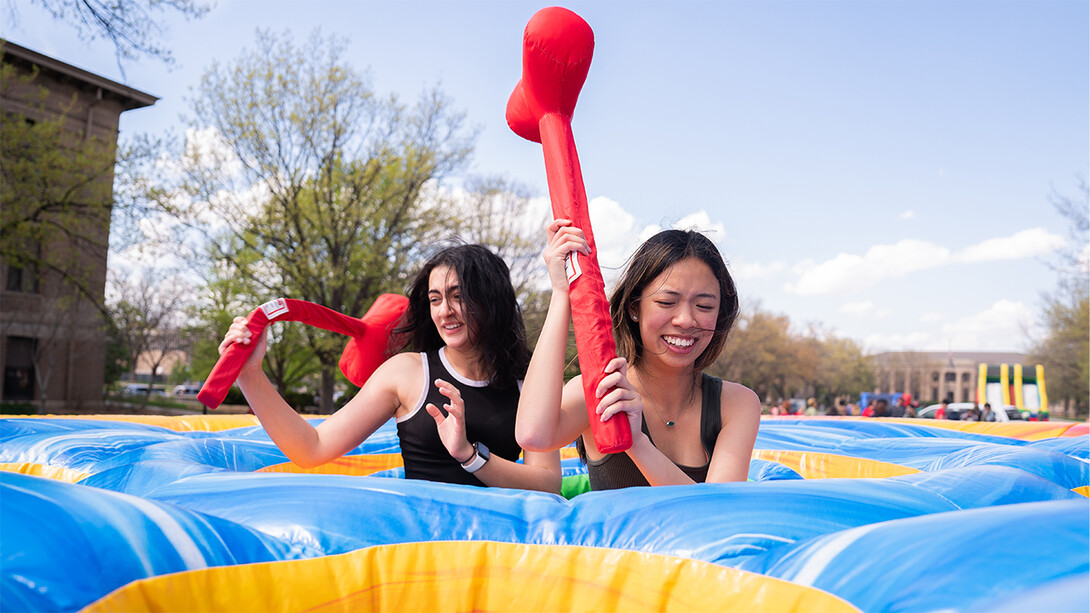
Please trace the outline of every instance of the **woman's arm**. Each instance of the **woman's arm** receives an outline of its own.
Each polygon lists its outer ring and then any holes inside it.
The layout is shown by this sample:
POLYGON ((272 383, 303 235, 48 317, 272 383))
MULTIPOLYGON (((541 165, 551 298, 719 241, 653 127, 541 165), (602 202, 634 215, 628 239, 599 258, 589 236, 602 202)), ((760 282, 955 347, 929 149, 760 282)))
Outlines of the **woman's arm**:
POLYGON ((571 313, 568 285, 565 269, 565 259, 570 252, 588 253, 589 249, 581 230, 569 227, 570 222, 566 220, 554 220, 548 227, 548 246, 543 254, 549 273, 552 289, 549 308, 523 383, 516 424, 516 439, 525 450, 543 452, 555 450, 567 445, 589 427, 584 402, 575 402, 564 391, 564 367, 571 313))
POLYGON ((555 450, 548 452, 538 452, 524 451, 523 464, 513 462, 494 455, 474 474, 487 486, 514 488, 542 491, 559 494, 561 487, 561 468, 559 451, 555 450))
POLYGON ((752 453, 760 422, 761 409, 759 399, 753 391, 743 385, 724 381, 721 402, 722 428, 717 438, 708 473, 707 482, 747 481, 752 453))
MULTIPOLYGON (((419 357, 408 354, 397 355, 382 365, 348 404, 315 428, 286 403, 260 367, 267 347, 265 335, 261 335, 252 354, 243 367, 238 378, 238 383, 250 406, 275 444, 295 463, 306 468, 317 466, 337 458, 357 446, 393 415, 400 404, 397 393, 399 379, 411 371, 414 358, 419 363, 419 357)), ((232 342, 248 343, 252 340, 244 318, 236 318, 220 346, 221 353, 232 342)), ((421 371, 420 365, 416 364, 417 378, 421 371)))
POLYGON ((600 382, 597 392, 601 400, 595 412, 604 420, 620 412, 626 413, 632 433, 633 444, 626 452, 651 486, 694 484, 693 480, 687 475, 668 457, 652 443, 650 439, 642 430, 642 398, 627 378, 628 365, 624 358, 615 358, 607 364, 605 371, 607 375, 600 382))

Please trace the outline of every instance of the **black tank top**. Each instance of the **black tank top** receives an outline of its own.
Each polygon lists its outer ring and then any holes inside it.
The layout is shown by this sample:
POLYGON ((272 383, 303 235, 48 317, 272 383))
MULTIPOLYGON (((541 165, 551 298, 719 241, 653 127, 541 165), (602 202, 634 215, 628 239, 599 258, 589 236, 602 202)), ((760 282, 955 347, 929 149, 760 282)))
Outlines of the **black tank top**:
MULTIPOLYGON (((576 443, 581 458, 587 464, 589 481, 592 490, 616 489, 637 486, 649 486, 648 481, 625 452, 608 454, 598 461, 590 460, 586 455, 581 435, 576 443)), ((675 463, 685 474, 699 484, 706 481, 710 460, 717 438, 722 427, 722 420, 720 411, 722 390, 722 380, 703 373, 702 383, 701 423, 700 427, 701 441, 709 459, 709 463, 699 467, 690 467, 675 463)), ((644 418, 641 430, 651 438, 644 418)))
POLYGON ((519 393, 519 386, 513 386, 507 389, 497 389, 485 381, 476 381, 463 377, 451 368, 445 357, 444 347, 437 351, 422 353, 424 384, 420 400, 411 412, 396 422, 406 478, 481 486, 485 485, 472 474, 465 471, 443 446, 433 418, 424 407, 429 403, 434 404, 445 415, 443 406, 450 401, 439 392, 433 382, 439 377, 450 383, 460 391, 465 407, 467 438, 471 443, 480 442, 487 446, 491 454, 513 461, 519 458, 521 449, 516 442, 514 432, 519 393))

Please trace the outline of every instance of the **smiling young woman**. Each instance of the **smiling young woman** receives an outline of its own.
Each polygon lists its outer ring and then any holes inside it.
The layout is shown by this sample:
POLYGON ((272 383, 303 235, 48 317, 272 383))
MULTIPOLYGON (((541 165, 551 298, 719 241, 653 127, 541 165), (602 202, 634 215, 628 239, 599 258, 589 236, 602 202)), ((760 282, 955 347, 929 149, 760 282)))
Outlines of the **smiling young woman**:
MULTIPOLYGON (((556 450, 523 452, 513 435, 520 388, 529 358, 524 326, 507 267, 502 259, 480 245, 459 245, 439 251, 425 263, 408 289, 409 306, 401 326, 392 331, 396 339, 414 351, 397 354, 382 364, 344 407, 314 428, 285 402, 260 368, 266 347, 263 334, 237 380, 249 404, 273 440, 294 463, 308 468, 332 461, 354 448, 392 417, 396 419, 406 477, 463 484, 509 487, 560 492, 560 458, 556 450)), ((251 343, 245 318, 236 318, 220 346, 221 354, 231 342, 251 343)))
POLYGON ((738 313, 738 295, 722 257, 708 238, 694 231, 666 230, 652 237, 636 251, 609 304, 620 357, 610 362, 598 391, 596 413, 603 420, 625 412, 633 433, 633 447, 621 454, 603 454, 596 448, 590 430, 580 376, 563 384, 564 353, 571 313, 563 262, 569 253, 588 250, 582 232, 563 220, 555 220, 548 228, 549 245, 544 254, 553 290, 548 314, 529 367, 520 404, 516 433, 522 447, 539 451, 559 448, 575 440, 587 465, 592 489, 745 480, 760 418, 760 401, 748 387, 714 378, 702 372, 719 356, 738 313), (652 417, 645 420, 644 410, 649 406, 652 417))

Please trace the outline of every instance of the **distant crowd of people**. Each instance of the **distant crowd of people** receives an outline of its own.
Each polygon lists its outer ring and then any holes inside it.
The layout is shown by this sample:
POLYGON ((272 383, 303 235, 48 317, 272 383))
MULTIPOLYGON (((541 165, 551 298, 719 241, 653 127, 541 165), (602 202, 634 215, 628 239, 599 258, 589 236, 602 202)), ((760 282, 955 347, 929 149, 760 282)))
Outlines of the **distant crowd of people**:
MULTIPOLYGON (((883 398, 876 399, 864 407, 843 399, 838 399, 834 405, 818 405, 815 398, 809 398, 804 402, 785 399, 771 406, 767 413, 774 416, 798 415, 813 416, 821 415, 835 416, 887 417, 892 416, 913 418, 918 417, 919 403, 913 399, 912 394, 902 394, 898 400, 896 412, 891 412, 888 401, 883 398)), ((973 407, 964 411, 948 411, 948 402, 943 400, 932 416, 936 419, 993 422, 998 419, 989 402, 981 407, 974 403, 973 407)))

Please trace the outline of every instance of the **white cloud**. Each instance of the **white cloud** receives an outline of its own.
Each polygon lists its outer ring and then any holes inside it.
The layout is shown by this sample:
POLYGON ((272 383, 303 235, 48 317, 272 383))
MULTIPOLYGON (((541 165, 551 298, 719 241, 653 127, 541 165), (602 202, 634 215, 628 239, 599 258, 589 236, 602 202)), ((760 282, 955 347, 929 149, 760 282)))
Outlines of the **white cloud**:
POLYGON ((935 346, 935 338, 933 334, 926 332, 915 331, 906 333, 874 333, 864 338, 862 344, 866 352, 873 353, 888 351, 919 350, 932 350, 935 346))
POLYGON ((989 239, 965 249, 956 256, 957 260, 965 262, 977 262, 1020 259, 1049 253, 1063 246, 1066 241, 1062 236, 1050 233, 1044 228, 1037 227, 1021 231, 1011 236, 989 239))
POLYGON ((628 212, 616 201, 605 197, 596 197, 588 202, 588 209, 598 252, 597 257, 605 277, 610 278, 617 276, 630 255, 641 242, 640 234, 635 217, 628 212))
POLYGON ((713 222, 708 214, 705 210, 701 210, 683 217, 673 224, 673 228, 685 230, 695 230, 705 235, 714 243, 721 245, 726 236, 725 227, 721 222, 713 222))
MULTIPOLYGON (((1023 347, 1028 339, 1037 333, 1033 310, 1025 303, 1007 300, 999 300, 981 312, 970 314, 927 330, 871 334, 865 338, 863 344, 868 352, 907 350, 934 351, 946 351, 952 348, 961 351, 1010 351, 1023 347)), ((921 320, 928 315, 941 317, 936 313, 921 315, 921 320)))
POLYGON ((229 175, 236 175, 242 171, 242 163, 220 132, 214 126, 200 129, 190 128, 186 129, 185 148, 185 155, 201 169, 229 175))
MULTIPOLYGON (((588 207, 598 252, 598 258, 607 287, 619 278, 630 256, 646 240, 663 229, 659 224, 640 225, 639 221, 618 202, 607 197, 600 196, 589 200, 588 207)), ((721 243, 726 235, 724 225, 720 222, 713 221, 705 210, 701 210, 685 215, 672 224, 672 228, 699 231, 716 243, 721 243)))
POLYGON ((1031 228, 1007 237, 989 239, 955 253, 946 248, 926 241, 907 239, 891 245, 873 245, 863 255, 843 253, 818 264, 811 260, 801 261, 792 268, 798 280, 783 286, 786 292, 807 296, 844 293, 863 291, 886 279, 899 278, 914 272, 960 263, 973 263, 1027 258, 1053 251, 1064 244, 1063 238, 1042 228, 1031 228))
POLYGON ((751 262, 743 260, 733 260, 729 262, 729 269, 732 276, 736 280, 762 279, 775 276, 787 268, 787 266, 784 262, 776 261, 769 263, 751 262))
POLYGON ((1006 350, 1024 345, 1028 335, 1033 335, 1035 328, 1034 313, 1030 307, 1024 303, 1004 299, 996 302, 984 311, 966 316, 942 325, 940 331, 945 347, 961 347, 967 350, 1006 350))
POLYGON ((838 311, 845 314, 856 316, 861 316, 869 314, 874 309, 874 303, 868 300, 868 301, 846 303, 841 306, 838 311))
POLYGON ((946 319, 946 316, 944 314, 936 312, 925 312, 920 315, 918 319, 919 323, 937 323, 942 321, 946 319))
POLYGON ((935 267, 950 261, 950 252, 946 249, 924 241, 906 239, 892 245, 874 245, 863 255, 841 253, 832 259, 821 263, 805 260, 794 267, 794 272, 800 276, 797 282, 785 285, 787 292, 807 296, 859 291, 870 287, 884 279, 901 277, 911 272, 935 267))
POLYGON ((915 211, 911 210, 907 210, 898 215, 898 220, 906 220, 913 219, 916 215, 915 211))
POLYGON ((838 309, 839 312, 855 317, 860 318, 866 317, 879 319, 887 317, 891 312, 889 308, 876 305, 873 301, 867 300, 865 301, 844 303, 838 309))

